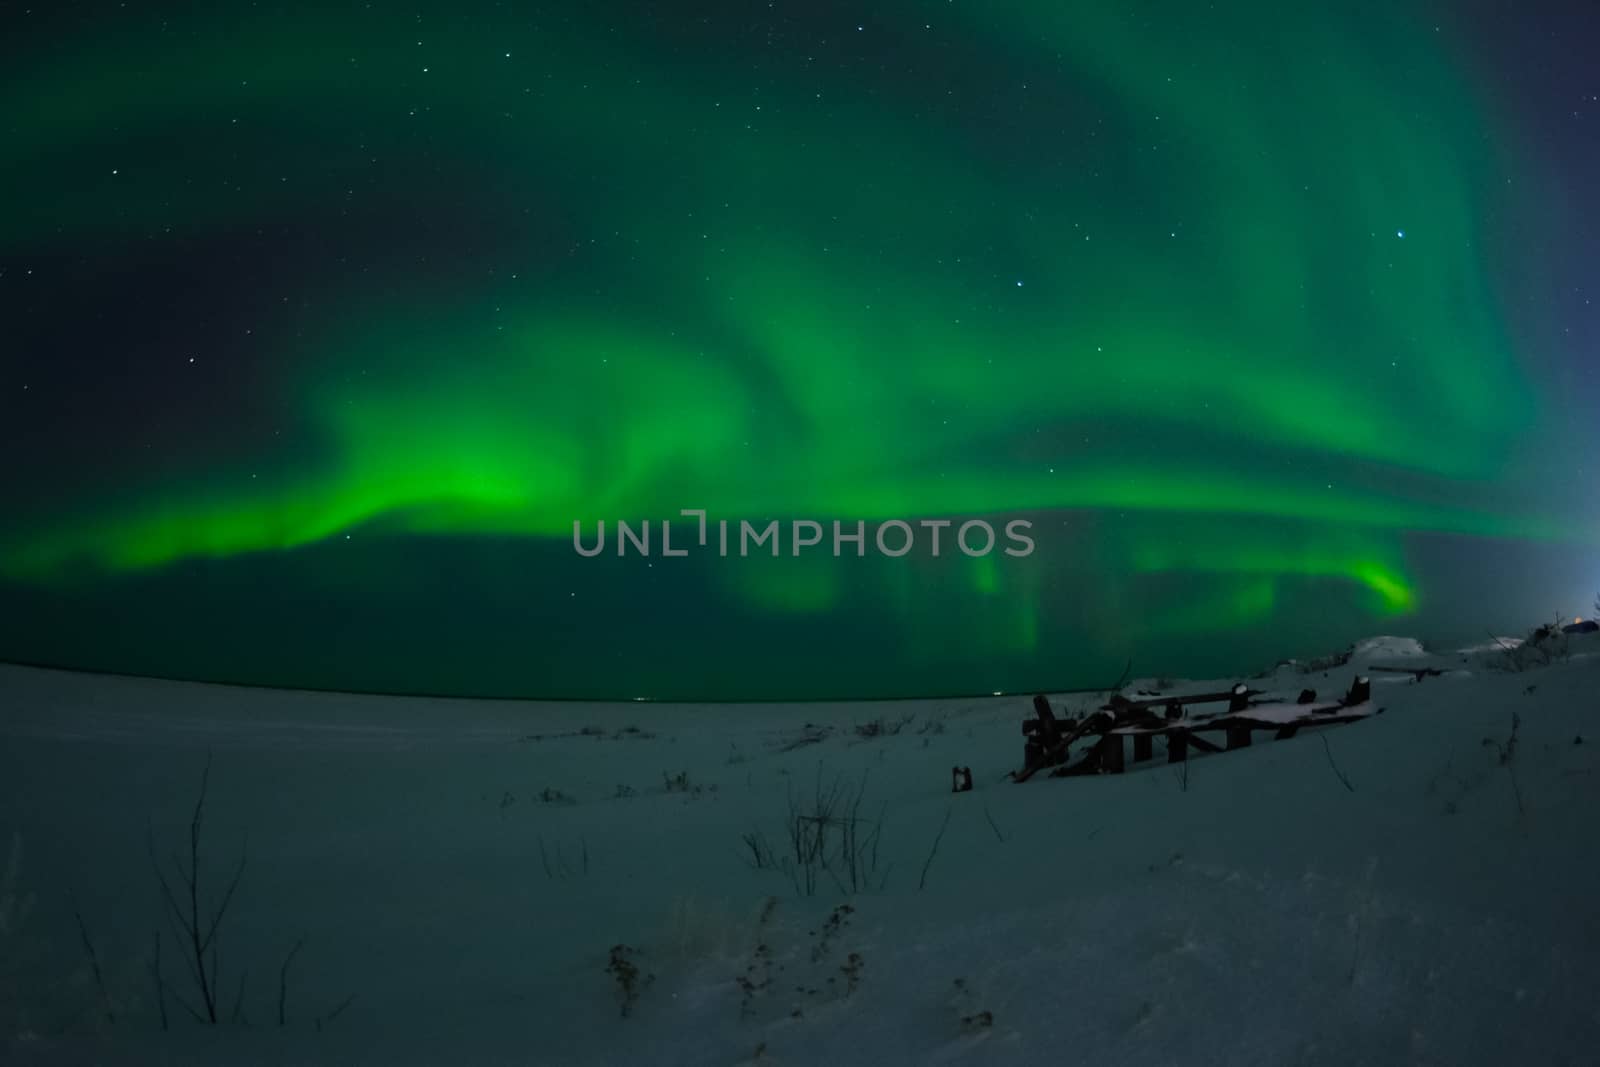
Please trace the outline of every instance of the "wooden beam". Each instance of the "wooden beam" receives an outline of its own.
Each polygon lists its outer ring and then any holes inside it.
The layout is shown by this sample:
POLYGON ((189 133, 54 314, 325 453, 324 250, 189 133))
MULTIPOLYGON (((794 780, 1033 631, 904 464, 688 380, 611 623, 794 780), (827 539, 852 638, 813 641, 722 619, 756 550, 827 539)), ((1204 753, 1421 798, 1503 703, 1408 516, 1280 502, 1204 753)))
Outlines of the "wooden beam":
POLYGON ((1107 704, 1102 706, 1102 710, 1142 710, 1160 708, 1164 709, 1169 705, 1176 704, 1184 706, 1195 704, 1233 702, 1238 696, 1253 697, 1263 695, 1264 691, 1245 688, 1242 694, 1233 691, 1185 695, 1169 695, 1137 700, 1132 700, 1116 695, 1107 704))
POLYGON ((1108 734, 1103 735, 1098 744, 1100 760, 1100 769, 1105 773, 1124 773, 1124 752, 1122 735, 1108 734))

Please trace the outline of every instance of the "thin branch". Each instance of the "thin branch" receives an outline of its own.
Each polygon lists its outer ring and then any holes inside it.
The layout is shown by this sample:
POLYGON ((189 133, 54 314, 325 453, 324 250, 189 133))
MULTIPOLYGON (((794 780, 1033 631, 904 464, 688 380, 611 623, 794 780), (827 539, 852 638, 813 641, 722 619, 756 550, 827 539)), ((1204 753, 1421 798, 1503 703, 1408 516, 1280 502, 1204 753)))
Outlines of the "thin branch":
POLYGON ((92 974, 101 1000, 107 1023, 115 1024, 116 1020, 110 997, 106 989, 102 970, 95 947, 88 931, 74 894, 71 896, 73 912, 80 936, 81 942, 91 965, 92 974))
POLYGON ((1515 766, 1509 763, 1507 767, 1512 785, 1516 804, 1519 817, 1526 817, 1526 810, 1515 766))
POLYGON ((320 1032, 324 1023, 330 1023, 346 1010, 355 998, 356 994, 350 994, 328 1013, 315 1019, 315 1029, 320 1032))
MULTIPOLYGON (((170 878, 156 855, 153 829, 147 834, 147 846, 160 889, 165 912, 175 937, 185 948, 181 955, 201 1002, 198 1011, 174 993, 174 999, 199 1020, 215 1026, 220 1020, 218 1000, 220 969, 218 934, 246 869, 247 847, 242 845, 239 861, 219 901, 211 908, 208 916, 202 918, 202 848, 205 808, 208 799, 211 757, 208 753, 189 827, 187 864, 177 853, 170 858, 175 877, 170 878)), ((241 997, 244 979, 241 975, 241 997)), ((235 1016, 240 1013, 236 1003, 235 1016)))
POLYGON ((302 935, 294 944, 284 961, 280 969, 279 993, 278 997, 277 1014, 278 1024, 281 1028, 286 1022, 287 973, 293 961, 303 945, 305 939, 302 935))
POLYGON ((208 1021, 204 1015, 190 1004, 174 990, 173 995, 173 1000, 188 1013, 196 1022, 204 1024, 208 1021))
POLYGON ((169 1028, 169 1022, 166 1005, 165 986, 161 968, 161 940, 159 928, 154 931, 153 942, 153 957, 150 966, 150 971, 155 987, 162 1031, 167 1032, 169 1028))
POLYGON ((1501 638, 1486 630, 1487 635, 1503 650, 1509 652, 1515 650, 1516 646, 1508 644, 1501 638))
POLYGON ((927 876, 938 850, 951 816, 952 808, 948 806, 945 815, 938 832, 933 841, 931 849, 922 869, 918 887, 919 891, 925 888, 927 876))
POLYGON ((994 819, 986 803, 983 808, 986 819, 1000 842, 1004 844, 1006 839, 994 819))
POLYGON ((238 988, 232 1012, 231 1021, 236 1022, 244 1021, 243 1010, 244 995, 248 972, 246 968, 241 974, 238 988))
POLYGON ((1130 656, 1126 663, 1122 673, 1114 684, 1110 687, 1108 691, 1113 692, 1119 692, 1127 683, 1131 675, 1132 661, 1130 656))
POLYGON ((1326 735, 1320 735, 1328 763, 1339 780, 1349 792, 1354 793, 1355 789, 1348 778, 1339 768, 1332 755, 1330 746, 1326 735))
POLYGON ((221 902, 218 906, 213 916, 204 940, 208 948, 215 937, 217 931, 237 888, 245 869, 247 856, 245 850, 246 845, 242 845, 240 859, 236 869, 221 902))

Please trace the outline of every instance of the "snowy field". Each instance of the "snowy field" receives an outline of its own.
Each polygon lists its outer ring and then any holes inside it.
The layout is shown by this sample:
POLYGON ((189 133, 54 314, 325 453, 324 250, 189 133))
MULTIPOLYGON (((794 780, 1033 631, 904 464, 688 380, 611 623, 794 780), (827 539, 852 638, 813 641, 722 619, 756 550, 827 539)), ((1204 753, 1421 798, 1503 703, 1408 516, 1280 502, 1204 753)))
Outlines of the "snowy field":
MULTIPOLYGON (((820 705, 527 704, 306 694, 0 668, 0 1061, 12 1063, 555 1064, 1424 1064, 1595 1063, 1600 1036, 1600 870, 1593 819, 1600 806, 1600 640, 1583 636, 1552 663, 1511 671, 1500 648, 1429 655, 1407 640, 1377 639, 1328 672, 1288 663, 1251 684, 1291 698, 1306 686, 1334 698, 1374 665, 1438 665, 1437 678, 1373 671, 1375 718, 1191 761, 1186 774, 1157 758, 1121 776, 1007 782, 1020 759, 1029 698, 820 705), (246 860, 216 935, 214 1028, 189 1017, 203 1002, 164 906, 156 865, 177 880, 206 761, 210 778, 199 842, 199 910, 204 918, 246 860), (836 796, 824 864, 792 861, 791 814, 814 814, 819 786, 836 796), (951 794, 951 765, 971 766, 976 790, 951 794)), ((1106 693, 1058 697, 1068 711, 1102 703, 1106 693)), ((1178 683, 1195 692, 1237 679, 1178 683)))

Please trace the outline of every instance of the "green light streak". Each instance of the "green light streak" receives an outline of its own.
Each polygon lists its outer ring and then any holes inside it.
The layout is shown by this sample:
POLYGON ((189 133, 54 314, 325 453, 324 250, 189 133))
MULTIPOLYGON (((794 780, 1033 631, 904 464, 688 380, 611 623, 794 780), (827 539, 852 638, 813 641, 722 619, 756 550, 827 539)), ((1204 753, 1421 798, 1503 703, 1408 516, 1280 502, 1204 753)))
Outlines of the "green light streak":
MULTIPOLYGON (((1229 575, 1237 590, 1165 626, 1241 625, 1271 614, 1282 578, 1336 579, 1368 589, 1377 613, 1411 611, 1421 595, 1407 575, 1402 538, 1417 530, 1553 540, 1571 534, 1566 517, 1523 508, 1500 463, 1539 416, 1541 399, 1507 346, 1475 224, 1492 171, 1468 74, 1399 15, 1319 13, 1248 3, 1165 21, 1046 2, 1004 2, 948 11, 996 70, 1033 70, 1011 96, 1017 132, 984 136, 949 124, 925 91, 852 97, 865 74, 785 74, 755 98, 731 61, 693 73, 596 21, 554 32, 471 10, 414 24, 348 10, 197 20, 181 38, 133 20, 125 36, 47 52, 11 74, 0 95, 12 116, 6 197, 33 205, 0 224, 8 245, 142 238, 164 226, 195 235, 347 210, 389 220, 427 158, 458 161, 485 217, 510 235, 489 273, 440 288, 430 277, 344 277, 300 344, 283 352, 282 406, 306 435, 299 452, 261 455, 265 484, 222 470, 170 480, 129 460, 130 502, 25 515, 8 527, 0 573, 32 583, 294 548, 370 526, 397 533, 566 538, 574 520, 665 519, 694 506, 721 518, 908 519, 1089 507, 1154 515, 1127 554, 1128 572, 1229 575), (218 137, 237 154, 233 180, 194 187, 163 144, 218 137), (586 257, 572 267, 531 236, 539 224, 570 232, 586 257), (401 193, 368 204, 377 160, 393 160, 401 193), (118 174, 81 172, 112 145, 130 145, 118 174), (1294 526, 1294 541, 1240 533, 1254 517, 1294 526)), ((810 562, 746 568, 729 580, 753 607, 780 613, 828 613, 846 599, 838 568, 810 562)), ((1040 591, 993 559, 971 565, 973 591, 1016 599, 1013 645, 1031 652, 1039 641, 1040 591)))

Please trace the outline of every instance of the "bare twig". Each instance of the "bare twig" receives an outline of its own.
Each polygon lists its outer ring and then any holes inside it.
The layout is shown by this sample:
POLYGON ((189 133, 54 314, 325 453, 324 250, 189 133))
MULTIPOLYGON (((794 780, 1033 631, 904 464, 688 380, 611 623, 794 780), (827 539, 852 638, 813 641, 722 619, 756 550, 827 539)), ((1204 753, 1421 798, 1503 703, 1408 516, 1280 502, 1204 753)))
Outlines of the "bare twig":
POLYGON ((161 968, 161 944, 160 929, 154 931, 153 944, 153 953, 150 969, 151 976, 155 987, 162 1031, 167 1032, 169 1028, 169 1022, 166 1005, 165 985, 161 968))
POLYGON ((302 947, 304 942, 303 936, 294 943, 280 968, 278 1001, 277 1008, 277 1020, 280 1027, 286 1025, 287 974, 292 963, 302 947))
POLYGON ((987 805, 984 805, 983 809, 986 819, 991 827, 997 838, 1003 844, 1007 841, 994 819, 987 805))
POLYGON ((234 897, 246 865, 246 853, 242 847, 239 862, 219 901, 204 915, 202 901, 202 834, 211 760, 208 755, 189 829, 187 866, 177 854, 171 858, 175 876, 170 879, 155 855, 153 832, 147 844, 166 908, 166 913, 180 944, 185 946, 184 959, 192 981, 200 998, 200 1006, 197 1010, 175 994, 177 1002, 200 1021, 215 1026, 220 1020, 218 1001, 219 952, 217 935, 234 897))
POLYGON ((936 855, 951 816, 953 808, 947 807, 946 813, 938 831, 933 841, 931 849, 922 869, 918 887, 920 891, 925 888, 927 876, 936 855))
POLYGON ((350 994, 329 1012, 322 1016, 318 1016, 315 1020, 315 1028, 319 1033, 325 1023, 330 1023, 339 1017, 353 1001, 356 995, 350 994))
POLYGON ((782 869, 769 842, 762 831, 756 829, 742 835, 741 839, 745 846, 744 861, 755 870, 777 870, 782 869))
POLYGON ((235 1023, 244 1021, 243 1005, 246 982, 248 970, 241 971, 239 984, 230 1020, 235 1023))
POLYGON ((1132 663, 1131 656, 1126 662, 1123 670, 1117 681, 1107 690, 1111 692, 1119 692, 1128 682, 1131 676, 1132 663))
POLYGON ((580 846, 576 872, 572 861, 568 859, 564 846, 559 842, 555 842, 553 859, 542 836, 538 839, 541 863, 547 878, 551 880, 565 880, 578 874, 587 875, 589 871, 589 856, 586 838, 580 838, 580 846))
POLYGON ((1520 725, 1520 714, 1512 713, 1512 729, 1506 742, 1499 746, 1499 763, 1507 768, 1513 789, 1516 804, 1519 817, 1525 816, 1526 812, 1515 763, 1520 725))
POLYGON ((1332 755, 1330 746, 1326 735, 1321 735, 1320 739, 1324 748, 1328 763, 1339 780, 1349 792, 1354 793, 1355 789, 1348 778, 1339 768, 1332 755))
POLYGON ((73 913, 80 936, 81 942, 90 963, 92 975, 100 998, 107 1023, 115 1024, 116 1020, 111 999, 106 988, 98 955, 74 895, 72 899, 73 913))

